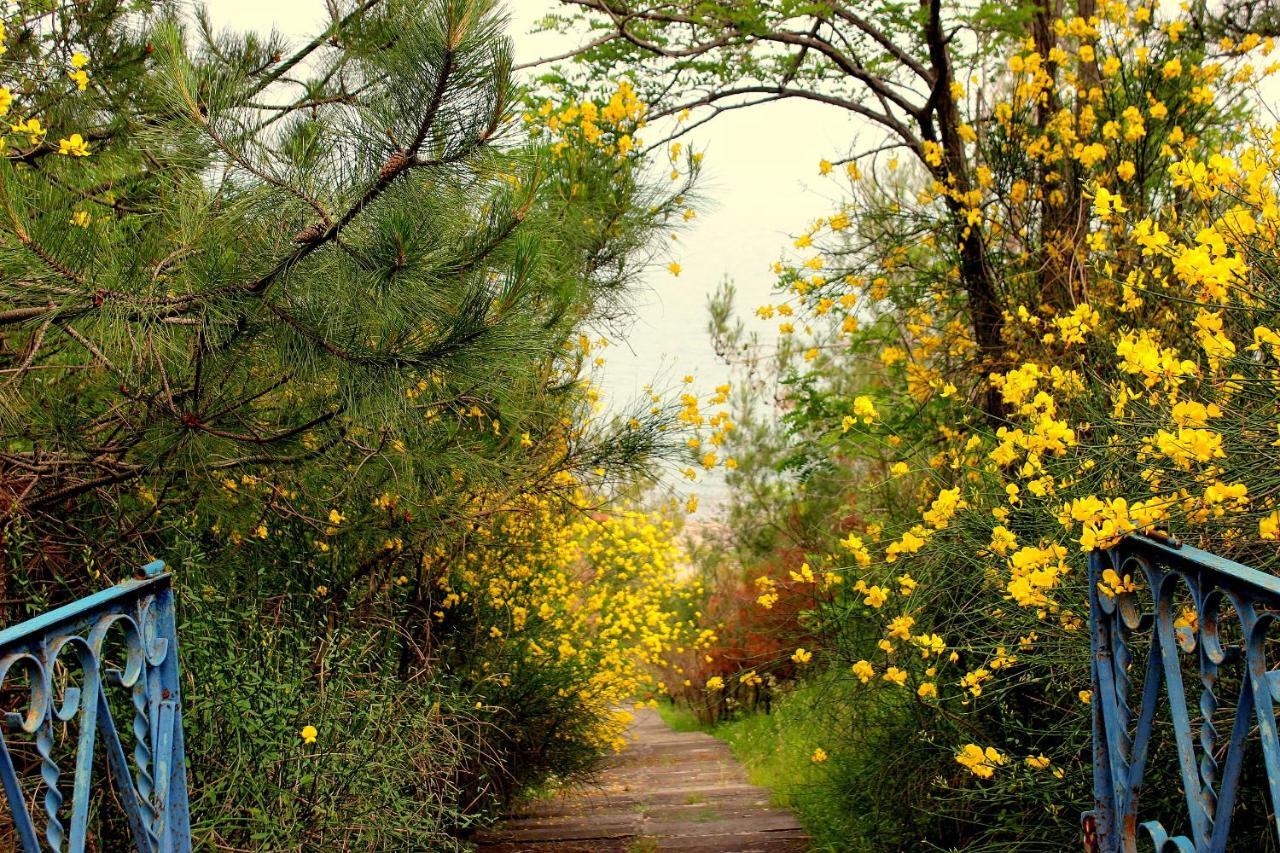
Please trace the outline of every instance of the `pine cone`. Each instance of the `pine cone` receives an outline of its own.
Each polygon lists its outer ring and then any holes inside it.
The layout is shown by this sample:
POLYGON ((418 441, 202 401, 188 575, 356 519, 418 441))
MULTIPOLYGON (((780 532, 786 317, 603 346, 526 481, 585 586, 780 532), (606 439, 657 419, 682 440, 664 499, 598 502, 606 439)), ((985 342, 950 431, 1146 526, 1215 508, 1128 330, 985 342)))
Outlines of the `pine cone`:
POLYGON ((408 166, 410 158, 406 151, 401 150, 393 153, 379 172, 379 180, 386 180, 394 176, 408 166))
POLYGON ((319 223, 314 223, 296 234, 293 239, 295 243, 306 244, 315 242, 323 236, 324 232, 324 227, 319 223))

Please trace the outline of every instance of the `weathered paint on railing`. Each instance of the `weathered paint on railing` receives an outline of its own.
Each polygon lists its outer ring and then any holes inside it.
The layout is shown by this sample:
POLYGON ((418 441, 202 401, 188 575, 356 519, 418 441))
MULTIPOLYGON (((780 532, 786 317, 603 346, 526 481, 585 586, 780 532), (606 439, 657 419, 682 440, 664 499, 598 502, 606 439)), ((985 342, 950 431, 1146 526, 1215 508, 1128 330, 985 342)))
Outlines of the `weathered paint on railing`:
MULTIPOLYGON (((15 831, 24 851, 84 851, 89 829, 89 807, 96 739, 103 744, 117 801, 123 805, 136 849, 142 853, 165 853, 191 850, 173 596, 170 579, 160 561, 145 566, 139 577, 0 631, 0 687, 14 688, 14 682, 25 674, 30 699, 5 716, 5 734, 0 734, 0 773, 15 831), (26 785, 15 767, 9 737, 32 735, 40 758, 40 782, 26 785), (132 703, 132 755, 128 758, 110 711, 108 696, 117 689, 132 703), (105 644, 118 642, 123 659, 117 669, 103 659, 105 644), (74 766, 69 809, 64 800, 62 774, 74 766)), ((109 807, 109 796, 99 807, 109 807)))
POLYGON ((1267 666, 1266 634, 1280 607, 1280 579, 1175 541, 1131 536, 1110 548, 1093 552, 1089 566, 1093 697, 1094 810, 1084 815, 1086 847, 1105 853, 1137 851, 1139 834, 1146 834, 1158 853, 1219 853, 1226 848, 1245 756, 1253 741, 1259 742, 1272 805, 1271 820, 1280 834, 1280 750, 1274 704, 1280 697, 1280 676, 1267 666), (1172 837, 1157 818, 1142 820, 1140 797, 1161 692, 1166 698, 1186 807, 1181 823, 1188 831, 1172 837), (1220 697, 1219 671, 1227 666, 1239 667, 1240 695, 1220 697), (1189 712, 1183 664, 1198 669, 1198 713, 1189 712), (1136 718, 1129 705, 1133 666, 1144 672, 1136 718), (1104 572, 1111 569, 1122 582, 1127 574, 1137 588, 1116 592, 1116 583, 1104 583, 1104 572), (1229 715, 1235 709, 1227 743, 1221 743, 1214 719, 1229 715), (1220 631, 1233 625, 1240 629, 1239 645, 1227 642, 1220 631), (1180 598, 1194 609, 1194 618, 1174 612, 1180 598), (1134 652, 1146 653, 1146 661, 1134 661, 1134 652))

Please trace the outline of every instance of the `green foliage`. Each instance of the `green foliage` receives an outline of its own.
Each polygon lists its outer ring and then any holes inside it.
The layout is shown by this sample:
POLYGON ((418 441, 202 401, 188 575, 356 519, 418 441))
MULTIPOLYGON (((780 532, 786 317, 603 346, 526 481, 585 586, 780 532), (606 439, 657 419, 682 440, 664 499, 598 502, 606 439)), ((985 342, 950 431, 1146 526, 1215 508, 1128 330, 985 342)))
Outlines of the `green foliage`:
MULTIPOLYGON (((16 368, 0 421, 9 442, 4 463, 17 479, 12 516, 37 525, 77 496, 100 502, 96 524, 142 536, 160 515, 126 497, 181 488, 208 502, 217 482, 245 474, 291 484, 326 505, 358 474, 364 497, 388 490, 403 496, 420 520, 452 518, 458 509, 442 495, 516 486, 552 461, 521 446, 519 435, 545 436, 559 429, 564 408, 578 406, 580 363, 564 350, 585 324, 625 316, 625 287, 670 202, 648 191, 626 159, 567 164, 523 139, 509 118, 516 99, 507 44, 492 5, 452 0, 425 5, 389 2, 336 19, 329 34, 283 64, 273 58, 281 46, 246 37, 189 33, 165 7, 148 7, 142 17, 83 12, 68 29, 40 34, 39 43, 94 50, 94 78, 110 89, 45 103, 42 88, 12 109, 49 116, 57 134, 82 129, 91 143, 88 158, 58 156, 41 140, 0 161, 0 190, 7 213, 0 262, 8 271, 5 362, 16 368), (295 85, 285 71, 295 60, 308 82, 295 85), (101 46, 92 37, 103 26, 117 41, 101 46), (79 211, 90 219, 83 229, 67 222, 79 211), (132 64, 117 70, 116 54, 133 56, 132 64)), ((556 465, 571 468, 607 451, 611 435, 598 429, 556 465)), ((642 429, 626 439, 638 459, 651 445, 642 429)), ((99 551, 136 546, 99 537, 99 551)))
MULTIPOLYGON (((317 565, 306 557, 309 532, 297 523, 280 527, 268 542, 234 552, 221 551, 209 534, 191 530, 168 551, 184 591, 180 612, 187 754, 191 770, 193 829, 199 843, 266 850, 386 847, 398 838, 423 849, 455 849, 472 828, 497 819, 510 801, 527 790, 583 779, 600 761, 599 729, 610 722, 583 689, 591 675, 574 662, 535 662, 489 636, 489 626, 511 618, 479 597, 468 597, 448 607, 448 619, 404 623, 412 602, 412 589, 393 580, 341 591, 317 583, 317 565), (316 742, 308 745, 300 735, 306 725, 316 728, 316 742)), ((550 625, 532 617, 521 635, 522 643, 555 644, 558 636, 550 625)), ((499 538, 471 545, 471 552, 510 560, 508 549, 523 543, 499 538)))

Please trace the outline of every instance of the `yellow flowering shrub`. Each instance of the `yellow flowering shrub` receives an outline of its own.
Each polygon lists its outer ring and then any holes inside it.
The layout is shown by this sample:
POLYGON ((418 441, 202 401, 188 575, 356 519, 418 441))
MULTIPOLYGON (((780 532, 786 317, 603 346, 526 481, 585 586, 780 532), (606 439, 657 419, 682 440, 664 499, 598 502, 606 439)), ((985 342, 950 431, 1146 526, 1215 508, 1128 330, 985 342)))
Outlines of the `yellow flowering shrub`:
MULTIPOLYGON (((531 497, 475 532, 460 562, 437 579, 438 607, 432 616, 440 624, 456 618, 454 610, 468 610, 481 640, 492 643, 493 679, 512 679, 502 670, 554 671, 563 691, 590 725, 587 737, 597 747, 620 749, 629 716, 622 709, 636 699, 656 694, 676 652, 705 647, 711 634, 699 631, 689 617, 701 587, 681 569, 687 559, 677 541, 679 515, 672 506, 650 513, 627 508, 597 512, 588 492, 578 491, 568 503, 531 497)), ((672 668, 670 676, 684 677, 672 668)))
MULTIPOLYGON (((751 462, 731 515, 739 548, 760 548, 764 521, 784 530, 766 548, 800 548, 813 571, 840 579, 816 589, 814 664, 827 662, 864 706, 915 717, 932 740, 956 750, 933 766, 961 791, 989 783, 1033 812, 1039 808, 1016 786, 1019 773, 1038 771, 1065 796, 1088 787, 1090 713, 1087 552, 1134 533, 1173 536, 1270 571, 1280 566, 1280 478, 1273 458, 1280 441, 1280 254, 1280 128, 1252 91, 1280 72, 1273 39, 1255 35, 1189 45, 1196 10, 1105 0, 1091 16, 1051 18, 989 59, 981 92, 957 82, 955 138, 921 139, 909 167, 872 151, 851 180, 837 174, 839 228, 826 216, 805 227, 775 267, 778 290, 758 318, 777 327, 777 379, 785 426, 775 430, 743 408, 735 453, 751 462)), ((1096 585, 1099 595, 1147 600, 1146 578, 1108 570, 1096 585)), ((1055 806, 1034 819, 1048 839, 1075 816, 1055 806)), ((933 810, 947 794, 913 792, 915 809, 933 810)), ((1179 603, 1181 630, 1192 630, 1195 612, 1179 603)), ((962 812, 979 799, 957 793, 962 812)), ((777 606, 768 589, 759 604, 777 606)))

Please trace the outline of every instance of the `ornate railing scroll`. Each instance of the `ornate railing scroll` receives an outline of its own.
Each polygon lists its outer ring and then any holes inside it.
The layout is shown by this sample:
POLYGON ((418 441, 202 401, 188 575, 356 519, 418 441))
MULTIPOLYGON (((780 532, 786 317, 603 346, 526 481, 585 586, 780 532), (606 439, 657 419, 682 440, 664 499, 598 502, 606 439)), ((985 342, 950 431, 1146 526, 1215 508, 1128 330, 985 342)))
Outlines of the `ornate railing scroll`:
POLYGON ((1280 699, 1280 673, 1271 670, 1267 662, 1266 633, 1280 611, 1280 579, 1175 541, 1130 535, 1113 547, 1092 552, 1089 565, 1093 700, 1094 811, 1084 814, 1086 847, 1105 853, 1127 853, 1153 845, 1157 853, 1219 853, 1226 849, 1246 755, 1259 743, 1271 807, 1269 821, 1280 838, 1280 751, 1274 702, 1280 699), (1140 798, 1162 693, 1165 699, 1186 808, 1178 825, 1187 831, 1172 837, 1158 819, 1142 819, 1140 798), (1240 685, 1236 695, 1221 695, 1225 683, 1240 685), (1199 698, 1195 710, 1188 710, 1188 694, 1199 698), (1135 681, 1140 679, 1141 695, 1130 695, 1135 681))
MULTIPOLYGON (((88 837, 95 746, 104 752, 115 797, 101 798, 100 809, 122 804, 135 849, 142 853, 165 853, 191 850, 178 669, 178 658, 171 578, 160 561, 148 564, 136 578, 0 631, 0 688, 9 697, 20 687, 20 708, 7 712, 0 738, 0 771, 16 839, 26 853, 48 850, 82 853, 88 837), (34 739, 40 778, 34 782, 15 765, 16 738, 34 739), (108 697, 131 710, 128 730, 131 748, 127 754, 108 697)), ((124 838, 102 838, 98 841, 121 842, 124 838)))

